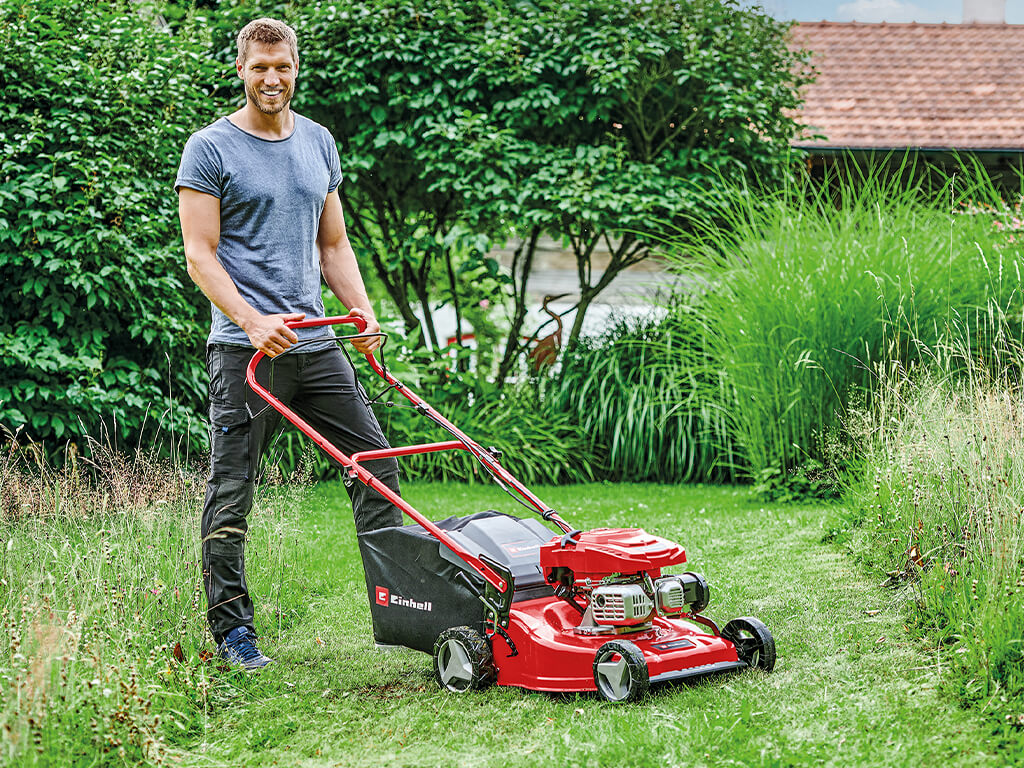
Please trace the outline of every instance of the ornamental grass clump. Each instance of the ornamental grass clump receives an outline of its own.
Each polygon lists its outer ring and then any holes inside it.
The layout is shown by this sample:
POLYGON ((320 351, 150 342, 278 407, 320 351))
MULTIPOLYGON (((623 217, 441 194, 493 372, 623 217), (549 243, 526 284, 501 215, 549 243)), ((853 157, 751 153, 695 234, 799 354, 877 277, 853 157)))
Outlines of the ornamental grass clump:
MULTIPOLYGON (((1020 376, 1021 345, 996 331, 999 342, 982 354, 968 342, 976 336, 963 323, 953 344, 944 342, 925 350, 929 364, 915 375, 896 365, 880 367, 875 402, 854 420, 862 461, 851 495, 856 511, 856 528, 849 541, 854 550, 883 574, 886 582, 911 604, 917 627, 933 644, 936 664, 964 702, 985 705, 1016 725, 1024 724, 1024 514, 1024 391, 1020 376)), ((1003 316, 999 320, 1013 327, 1021 321, 1003 316)))
POLYGON ((705 364, 700 321, 683 301, 672 302, 665 315, 619 321, 599 337, 585 337, 563 355, 558 373, 542 381, 543 409, 551 418, 570 413, 581 427, 588 443, 588 451, 600 464, 601 477, 616 480, 680 482, 732 480, 733 458, 726 417, 717 406, 724 376, 705 364))
MULTIPOLYGON (((936 345, 962 319, 992 303, 1011 315, 1021 313, 1019 244, 993 222, 1000 217, 991 206, 966 207, 966 202, 998 197, 992 185, 984 181, 968 186, 958 177, 939 195, 876 173, 864 178, 771 191, 736 188, 726 203, 671 246, 672 257, 689 285, 704 287, 694 309, 703 322, 704 364, 724 377, 720 410, 727 418, 741 470, 756 481, 786 480, 807 462, 828 462, 823 447, 829 434, 841 429, 850 403, 872 397, 871 368, 884 360, 907 368, 919 360, 922 346, 936 345)), ((991 342, 985 325, 963 329, 982 334, 965 342, 981 350, 991 342)))

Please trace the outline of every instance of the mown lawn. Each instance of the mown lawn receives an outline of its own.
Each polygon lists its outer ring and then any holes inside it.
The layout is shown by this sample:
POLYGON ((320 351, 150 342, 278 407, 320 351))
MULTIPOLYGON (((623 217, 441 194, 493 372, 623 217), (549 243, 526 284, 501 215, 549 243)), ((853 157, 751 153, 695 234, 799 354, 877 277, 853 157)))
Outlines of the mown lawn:
MULTIPOLYGON (((937 690, 941 656, 907 641, 900 610, 890 593, 822 539, 837 510, 812 506, 765 506, 740 488, 604 484, 539 489, 540 495, 579 527, 640 526, 685 544, 692 569, 704 572, 713 588, 709 614, 721 622, 738 615, 758 615, 776 636, 780 661, 772 674, 749 673, 657 690, 640 704, 613 707, 592 696, 551 696, 498 687, 460 697, 440 691, 432 679, 430 657, 413 651, 384 652, 373 649, 365 591, 347 497, 341 484, 322 484, 300 502, 264 500, 252 518, 251 587, 258 596, 257 628, 278 664, 258 675, 228 672, 199 657, 201 637, 184 642, 183 662, 172 661, 152 680, 153 708, 164 713, 157 730, 166 747, 166 764, 187 766, 493 766, 748 766, 827 765, 843 766, 1008 765, 1024 758, 1018 744, 998 740, 979 715, 960 710, 937 690)), ((491 508, 515 512, 516 504, 492 487, 413 483, 404 490, 413 503, 436 518, 491 508)), ((40 523, 9 522, 0 526, 11 543, 3 563, 4 580, 32 595, 49 592, 59 611, 61 574, 18 557, 40 523)), ((119 536, 117 520, 106 519, 101 538, 128 546, 131 537, 119 536)), ((82 546, 100 536, 100 523, 76 522, 82 546)), ((63 723, 51 723, 46 733, 85 727, 68 711, 63 723)), ((187 552, 188 542, 167 542, 187 552)), ((97 764, 84 755, 74 764, 97 764)))

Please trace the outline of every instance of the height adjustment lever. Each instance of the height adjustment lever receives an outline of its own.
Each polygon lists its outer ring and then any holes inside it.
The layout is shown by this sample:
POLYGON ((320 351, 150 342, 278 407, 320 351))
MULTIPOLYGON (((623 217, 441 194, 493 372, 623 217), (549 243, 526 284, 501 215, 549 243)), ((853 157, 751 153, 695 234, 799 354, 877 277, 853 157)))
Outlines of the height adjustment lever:
POLYGON ((500 593, 490 582, 485 581, 484 588, 484 594, 480 597, 492 614, 495 626, 507 627, 509 623, 509 615, 514 593, 514 578, 510 569, 484 554, 480 554, 479 559, 501 577, 507 588, 500 593))

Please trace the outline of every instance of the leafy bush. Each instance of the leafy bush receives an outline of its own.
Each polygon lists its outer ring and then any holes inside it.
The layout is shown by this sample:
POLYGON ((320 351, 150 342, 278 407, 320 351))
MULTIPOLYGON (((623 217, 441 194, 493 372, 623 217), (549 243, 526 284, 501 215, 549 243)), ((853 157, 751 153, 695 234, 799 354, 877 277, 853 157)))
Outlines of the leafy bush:
MULTIPOLYGON (((591 452, 590 442, 570 412, 557 413, 541 407, 536 390, 528 384, 500 389, 483 377, 468 373, 453 374, 456 364, 455 357, 432 358, 428 353, 405 351, 406 358, 386 359, 393 374, 474 441, 487 448, 497 448, 502 454, 501 463, 525 484, 592 481, 598 460, 591 452)), ((392 446, 449 441, 455 438, 412 408, 404 397, 390 391, 374 409, 392 446)), ((400 458, 403 479, 490 481, 489 476, 467 452, 447 451, 400 458)), ((278 464, 283 473, 323 479, 333 472, 325 456, 296 431, 290 429, 280 434, 268 453, 269 462, 278 464)), ((387 385, 370 375, 360 376, 371 398, 387 385)))
POLYGON ((201 350, 206 330, 206 304, 185 274, 172 182, 181 149, 190 132, 209 121, 217 106, 205 95, 216 74, 192 32, 174 36, 161 30, 146 6, 118 0, 0 0, 0 44, 19 53, 5 66, 4 97, 0 115, 0 424, 24 428, 22 435, 48 444, 106 433, 114 440, 136 439, 163 426, 202 442, 202 422, 190 417, 200 409, 205 388, 201 350))

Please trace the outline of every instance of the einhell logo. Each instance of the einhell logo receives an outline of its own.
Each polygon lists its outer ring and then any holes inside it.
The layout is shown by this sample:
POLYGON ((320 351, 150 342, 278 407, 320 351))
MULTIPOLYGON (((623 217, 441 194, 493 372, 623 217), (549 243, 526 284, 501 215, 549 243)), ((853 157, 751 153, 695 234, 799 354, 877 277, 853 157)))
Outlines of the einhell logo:
POLYGON ((390 606, 394 605, 432 613, 432 602, 428 601, 424 602, 416 601, 408 599, 396 594, 391 594, 387 588, 376 586, 375 591, 376 603, 382 606, 390 606))
POLYGON ((537 552, 539 549, 540 543, 524 541, 511 542, 503 545, 503 549, 513 556, 520 557, 537 552))

